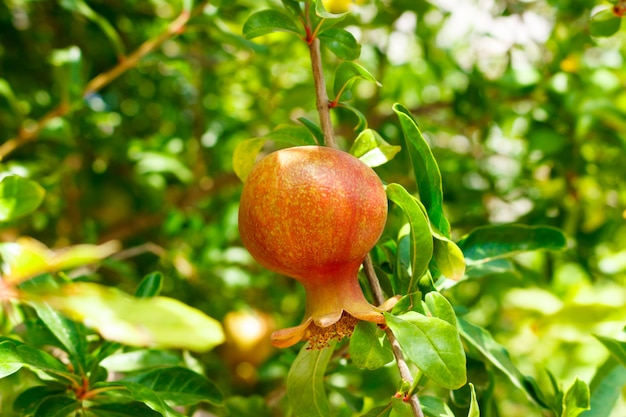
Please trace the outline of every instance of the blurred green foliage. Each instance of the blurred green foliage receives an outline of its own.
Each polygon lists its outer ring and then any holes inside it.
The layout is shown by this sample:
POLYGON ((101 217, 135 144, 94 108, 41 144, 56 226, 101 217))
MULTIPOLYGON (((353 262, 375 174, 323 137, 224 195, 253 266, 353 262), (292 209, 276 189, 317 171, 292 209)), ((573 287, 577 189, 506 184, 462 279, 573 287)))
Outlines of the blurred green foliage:
MULTIPOLYGON (((205 3, 180 34, 170 38, 100 90, 83 95, 88 81, 118 65, 144 42, 159 36, 187 5, 185 1, 91 0, 85 10, 82 2, 7 0, 0 2, 0 142, 20 144, 2 156, 1 176, 17 175, 37 181, 46 191, 43 203, 33 214, 1 224, 0 239, 9 243, 27 234, 52 247, 119 240, 125 250, 106 260, 90 279, 133 293, 143 277, 156 269, 164 273, 163 292, 225 322, 228 312, 256 310, 264 329, 296 325, 303 312, 303 291, 294 281, 273 275, 256 264, 241 245, 237 230, 237 209, 241 183, 232 169, 232 153, 241 140, 263 137, 280 125, 304 117, 317 121, 308 50, 287 33, 269 34, 252 42, 241 37, 243 23, 252 12, 281 5, 276 1, 213 1, 205 3), (19 140, 46 118, 47 122, 33 139, 19 140)), ((349 103, 366 115, 368 125, 392 145, 403 145, 402 132, 391 105, 401 101, 417 119, 442 172, 445 211, 456 241, 479 226, 514 222, 559 227, 569 236, 569 249, 562 253, 533 253, 469 268, 465 278, 446 292, 452 304, 509 350, 518 367, 545 386, 551 381, 544 368, 567 386, 575 387, 576 376, 590 383, 601 366, 609 367, 609 351, 593 334, 622 339, 626 307, 626 43, 624 29, 599 38, 590 28, 590 17, 606 4, 596 0, 472 1, 379 0, 364 3, 338 25, 350 31, 363 46, 358 62, 383 85, 357 80, 349 103)), ((284 408, 282 386, 296 351, 267 351, 264 357, 233 357, 227 348, 185 359, 205 371, 227 396, 226 407, 233 415, 270 415, 260 395, 275 409, 284 408)), ((330 397, 332 404, 344 404, 353 389, 365 397, 368 407, 390 394, 376 388, 398 377, 385 368, 374 371, 336 373, 330 383, 339 389, 330 397)), ((497 400, 491 415, 539 415, 539 408, 505 381, 492 394, 497 400)), ((417 192, 408 154, 404 148, 391 162, 376 168, 382 179, 417 192)), ((357 136, 358 117, 340 106, 332 114, 341 147, 348 150, 357 136)), ((32 382, 25 378, 0 381, 2 415, 8 415, 15 393, 32 382)), ((339 59, 324 48, 327 84, 331 86, 339 59)), ((615 388, 620 402, 611 415, 626 413, 625 388, 615 388)), ((469 391, 454 399, 460 410, 469 405, 469 391)), ((468 364, 470 373, 485 374, 484 366, 468 364)), ((352 415, 345 404, 341 415, 352 415)), ((276 145, 267 141, 265 151, 276 145)))

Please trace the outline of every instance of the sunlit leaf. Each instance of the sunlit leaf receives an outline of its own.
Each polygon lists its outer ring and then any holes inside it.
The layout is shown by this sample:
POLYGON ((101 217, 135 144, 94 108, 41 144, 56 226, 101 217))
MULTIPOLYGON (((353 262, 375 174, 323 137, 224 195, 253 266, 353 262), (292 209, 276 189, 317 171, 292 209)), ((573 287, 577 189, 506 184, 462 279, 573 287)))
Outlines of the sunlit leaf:
POLYGON ((416 122, 407 108, 399 104, 394 104, 393 109, 400 121, 401 126, 407 146, 419 192, 420 199, 426 208, 430 220, 441 233, 445 237, 450 238, 450 226, 443 210, 443 197, 441 176, 438 165, 416 122))
POLYGON ((147 151, 143 151, 133 156, 137 160, 136 167, 137 172, 141 175, 154 173, 163 174, 171 174, 183 183, 189 183, 193 181, 194 177, 193 173, 188 166, 184 163, 176 156, 165 152, 147 151))
POLYGON ((621 364, 626 367, 626 342, 620 341, 619 340, 602 336, 596 335, 595 337, 606 347, 614 358, 621 364))
POLYGON ((592 16, 589 23, 589 31, 592 36, 601 37, 606 37, 614 35, 620 28, 622 19, 616 16, 610 8, 601 11, 592 16))
POLYGON ((12 220, 29 214, 39 207, 43 200, 45 195, 45 191, 37 182, 14 175, 4 177, 0 183, 0 222, 12 220))
POLYGON ((447 322, 456 328, 457 323, 456 320, 456 315, 452 306, 448 300, 442 294, 438 292, 434 291, 427 293, 424 300, 428 309, 432 316, 439 318, 447 322))
POLYGON ((433 254, 433 258, 439 271, 447 278, 454 280, 458 280, 462 278, 465 272, 466 267, 465 262, 464 255, 460 248, 452 241, 444 236, 437 233, 433 233, 434 241, 433 254))
POLYGON ((330 50, 339 58, 345 60, 354 60, 360 57, 361 47, 352 34, 346 30, 341 28, 329 28, 319 34, 319 38, 322 44, 330 50))
POLYGON ((243 26, 243 34, 246 39, 252 39, 269 33, 282 31, 283 32, 289 32, 299 34, 300 32, 298 27, 291 17, 281 12, 274 10, 264 10, 255 13, 248 17, 243 26))
POLYGON ((298 355, 292 364, 287 377, 287 395, 295 416, 300 417, 326 417, 330 415, 330 407, 324 387, 324 377, 326 368, 334 350, 334 344, 321 350, 309 350, 306 345, 301 349, 298 355))
POLYGON ((611 356, 598 368, 590 384, 591 395, 590 402, 590 409, 580 414, 584 417, 601 417, 610 416, 612 411, 622 394, 623 387, 626 386, 626 367, 618 362, 615 358, 611 356))
POLYGON ((370 129, 366 129, 359 134, 348 152, 350 153, 358 158, 370 167, 374 167, 382 165, 390 160, 401 150, 400 146, 391 145, 384 140, 376 131, 370 129))
POLYGON ((40 375, 44 374, 51 378, 67 382, 73 381, 77 376, 69 372, 66 366, 57 359, 44 351, 28 345, 8 340, 0 341, 0 379, 8 376, 18 371, 22 368, 26 368, 40 375))
POLYGON ((128 352, 120 352, 106 357, 100 364, 109 371, 120 372, 130 372, 165 366, 177 366, 182 365, 183 361, 180 356, 170 351, 162 350, 152 350, 142 349, 128 352))
POLYGON ((368 322, 360 321, 357 325, 350 339, 350 345, 349 350, 351 359, 358 368, 374 370, 381 367, 392 361, 394 358, 389 341, 386 337, 384 332, 376 324, 368 322))
POLYGON ((430 417, 456 417, 452 411, 449 407, 441 398, 430 396, 420 396, 419 400, 423 411, 424 415, 430 417))
POLYGON ((224 341, 224 334, 219 322, 196 309, 174 299, 165 297, 139 298, 130 296, 116 289, 91 283, 75 283, 62 286, 59 292, 38 295, 39 299, 48 303, 54 308, 74 319, 80 321, 97 330, 105 339, 133 346, 157 346, 165 348, 178 348, 196 351, 207 351, 224 341))
POLYGON ((53 67, 53 72, 55 80, 60 87, 63 99, 66 103, 82 103, 83 90, 85 81, 82 70, 82 54, 81 49, 77 46, 71 46, 64 49, 58 49, 53 51, 50 60, 53 67))
POLYGON ((576 417, 586 410, 590 409, 590 395, 589 388, 585 382, 577 378, 576 378, 568 390, 564 393, 563 402, 562 417, 576 417))
POLYGON ((17 284, 35 276, 47 272, 61 271, 96 262, 111 255, 119 250, 119 243, 114 241, 99 245, 92 245, 86 244, 76 245, 52 251, 40 242, 31 238, 23 237, 14 242, 0 244, 0 254, 3 260, 4 281, 13 285, 17 284))
POLYGON ((547 226, 530 226, 518 224, 507 224, 503 225, 493 225, 476 228, 460 241, 459 245, 466 259, 472 264, 483 263, 528 251, 541 250, 561 250, 565 248, 567 243, 565 235, 558 229, 547 226))
POLYGON ((405 213, 411 227, 411 244, 410 248, 411 256, 411 271, 412 269, 411 281, 407 283, 402 294, 409 292, 413 292, 418 279, 425 273, 433 253, 433 241, 428 221, 415 198, 408 193, 400 184, 389 184, 386 190, 388 198, 399 206, 405 213))
POLYGON ((471 383, 469 383, 470 388, 471 392, 471 396, 470 407, 468 413, 468 417, 480 417, 480 411, 475 389, 474 385, 471 383))
POLYGON ((466 383, 465 353, 457 329, 449 323, 436 317, 428 317, 412 311, 399 316, 395 316, 385 313, 386 322, 396 337, 408 359, 412 361, 431 380, 445 388, 452 389, 457 389, 466 383))
POLYGON ((150 388, 164 400, 171 404, 182 406, 194 405, 204 401, 215 405, 221 405, 223 401, 223 396, 217 387, 207 378, 188 369, 183 367, 167 367, 165 368, 159 368, 127 377, 122 380, 124 383, 129 382, 133 382, 141 384, 150 388))
POLYGON ((390 417, 415 417, 411 407, 409 403, 400 398, 392 397, 392 409, 390 413, 390 417))

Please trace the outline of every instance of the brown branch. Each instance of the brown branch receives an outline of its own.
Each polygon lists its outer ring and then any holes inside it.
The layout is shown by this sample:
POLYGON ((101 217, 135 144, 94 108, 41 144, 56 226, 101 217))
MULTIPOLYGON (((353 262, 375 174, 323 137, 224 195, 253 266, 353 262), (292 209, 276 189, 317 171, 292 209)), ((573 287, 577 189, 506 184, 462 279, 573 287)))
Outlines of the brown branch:
MULTIPOLYGON (((184 10, 176 19, 169 24, 165 31, 155 38, 150 39, 146 41, 130 55, 123 59, 114 67, 108 71, 100 74, 87 83, 82 94, 82 98, 87 97, 103 88, 128 70, 136 66, 141 59, 154 50, 167 40, 182 32, 189 20, 203 10, 209 0, 203 0, 196 6, 192 12, 184 10)), ((9 139, 0 146, 0 161, 4 160, 4 158, 19 147, 31 141, 35 140, 43 128, 54 118, 63 116, 71 112, 73 106, 69 103, 63 101, 47 113, 33 125, 21 128, 17 136, 9 139)))
MULTIPOLYGON (((405 359, 399 343, 391 330, 387 327, 386 333, 391 345, 402 380, 411 385, 413 384, 413 377, 409 367, 405 359)), ((364 264, 364 270, 368 283, 372 290, 375 302, 381 306, 385 301, 385 297, 376 274, 370 255, 368 254, 365 259, 364 264)), ((417 394, 413 393, 408 399, 408 401, 415 417, 424 417, 417 394)))
POLYGON ((324 139, 326 146, 337 148, 333 128, 330 117, 329 99, 327 94, 322 64, 320 46, 320 42, 318 38, 315 38, 310 41, 309 46, 316 96, 316 103, 324 139))

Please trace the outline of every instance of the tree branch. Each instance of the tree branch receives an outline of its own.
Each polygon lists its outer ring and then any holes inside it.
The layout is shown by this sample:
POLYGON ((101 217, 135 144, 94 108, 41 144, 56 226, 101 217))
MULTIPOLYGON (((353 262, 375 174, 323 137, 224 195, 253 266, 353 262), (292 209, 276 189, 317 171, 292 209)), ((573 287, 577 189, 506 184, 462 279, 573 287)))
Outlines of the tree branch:
MULTIPOLYGON (((130 55, 120 61, 116 66, 105 72, 98 75, 86 84, 82 94, 83 99, 103 88, 128 70, 136 66, 141 59, 154 50, 167 40, 182 32, 185 26, 191 18, 201 12, 210 0, 203 0, 195 7, 193 11, 183 10, 177 18, 169 24, 165 31, 155 38, 146 41, 130 55)), ((54 118, 63 116, 71 112, 73 107, 70 103, 62 102, 47 113, 33 125, 22 127, 17 135, 0 145, 0 162, 16 149, 28 142, 35 140, 43 128, 54 118)))
POLYGON ((330 147, 337 148, 333 128, 330 117, 330 111, 328 103, 328 98, 323 71, 320 47, 320 42, 318 38, 315 38, 310 41, 309 46, 312 68, 316 94, 316 103, 322 130, 324 137, 325 144, 330 147))

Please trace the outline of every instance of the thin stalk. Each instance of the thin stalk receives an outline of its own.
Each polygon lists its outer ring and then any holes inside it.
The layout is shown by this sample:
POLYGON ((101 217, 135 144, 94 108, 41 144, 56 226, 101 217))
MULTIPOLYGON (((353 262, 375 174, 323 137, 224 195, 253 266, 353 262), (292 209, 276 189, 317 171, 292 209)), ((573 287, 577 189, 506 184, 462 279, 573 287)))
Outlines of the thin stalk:
POLYGON ((324 139, 325 145, 333 148, 337 148, 337 144, 334 136, 334 132, 330 117, 329 99, 327 93, 322 64, 320 46, 320 42, 318 38, 314 38, 309 41, 309 46, 316 96, 316 103, 324 139))
MULTIPOLYGON (((405 359, 399 343, 391 330, 387 327, 386 333, 391 345, 402 380, 405 381, 412 386, 414 381, 411 371, 405 359)), ((364 264, 364 271, 368 281, 369 286, 371 287, 375 302, 379 305, 385 303, 385 297, 374 269, 370 255, 368 254, 365 259, 364 264)), ((407 400, 411 407, 415 417, 424 417, 417 394, 413 392, 407 400)))
MULTIPOLYGON (((201 12, 209 1, 205 0, 198 4, 193 11, 183 10, 177 18, 171 22, 165 30, 158 36, 148 40, 141 45, 131 54, 124 58, 115 66, 109 70, 98 75, 88 82, 83 91, 82 96, 83 99, 103 88, 128 70, 135 67, 142 58, 153 51, 167 40, 181 33, 188 22, 192 17, 201 12)), ((63 101, 47 113, 34 124, 20 129, 17 136, 9 139, 0 146, 0 162, 16 149, 28 142, 35 140, 43 128, 53 119, 57 117, 61 117, 71 112, 74 107, 65 101, 63 101)))

